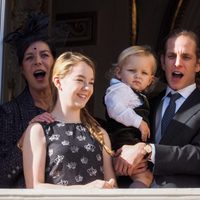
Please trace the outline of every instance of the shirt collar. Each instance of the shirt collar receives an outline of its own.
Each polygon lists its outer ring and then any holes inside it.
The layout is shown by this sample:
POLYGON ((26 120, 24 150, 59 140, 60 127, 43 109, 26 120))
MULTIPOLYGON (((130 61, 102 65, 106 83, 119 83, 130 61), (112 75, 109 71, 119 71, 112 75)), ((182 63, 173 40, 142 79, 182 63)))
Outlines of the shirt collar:
POLYGON ((171 91, 172 94, 178 92, 180 94, 181 94, 182 97, 186 99, 196 88, 196 84, 195 83, 193 84, 188 86, 180 90, 176 91, 173 90, 169 87, 167 87, 165 95, 163 98, 164 99, 171 91))
POLYGON ((110 81, 110 85, 115 85, 113 84, 121 83, 121 81, 115 78, 112 78, 110 81))

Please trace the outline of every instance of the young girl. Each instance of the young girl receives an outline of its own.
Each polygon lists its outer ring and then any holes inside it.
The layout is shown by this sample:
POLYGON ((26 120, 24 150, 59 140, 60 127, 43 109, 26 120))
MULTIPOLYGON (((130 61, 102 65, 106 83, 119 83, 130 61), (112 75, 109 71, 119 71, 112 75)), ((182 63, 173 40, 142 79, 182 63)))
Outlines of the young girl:
POLYGON ((83 55, 78 53, 67 52, 59 56, 54 66, 52 76, 52 80, 54 84, 53 91, 53 105, 51 113, 55 120, 54 122, 48 124, 44 122, 30 124, 26 131, 23 147, 23 160, 26 185, 29 188, 43 187, 46 188, 65 188, 64 186, 71 188, 78 188, 82 187, 91 188, 112 188, 116 187, 115 175, 112 166, 111 158, 110 141, 108 135, 90 115, 86 110, 85 106, 93 92, 94 79, 95 71, 93 62, 88 58, 83 55))
POLYGON ((106 91, 105 100, 107 115, 106 117, 108 122, 107 130, 110 134, 111 138, 112 147, 115 151, 125 144, 134 144, 140 141, 147 141, 150 135, 150 131, 149 129, 148 122, 149 106, 148 101, 144 93, 153 82, 157 66, 155 57, 151 50, 148 46, 132 46, 122 51, 118 58, 118 61, 114 69, 113 77, 110 82, 110 85, 106 91))

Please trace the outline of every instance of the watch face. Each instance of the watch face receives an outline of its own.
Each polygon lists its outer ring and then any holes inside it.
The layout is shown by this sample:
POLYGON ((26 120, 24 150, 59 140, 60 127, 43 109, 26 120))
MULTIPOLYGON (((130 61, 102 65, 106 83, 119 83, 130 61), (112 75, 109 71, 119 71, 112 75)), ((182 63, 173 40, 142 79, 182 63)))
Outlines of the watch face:
POLYGON ((144 148, 144 149, 149 155, 152 151, 151 146, 147 144, 144 148))

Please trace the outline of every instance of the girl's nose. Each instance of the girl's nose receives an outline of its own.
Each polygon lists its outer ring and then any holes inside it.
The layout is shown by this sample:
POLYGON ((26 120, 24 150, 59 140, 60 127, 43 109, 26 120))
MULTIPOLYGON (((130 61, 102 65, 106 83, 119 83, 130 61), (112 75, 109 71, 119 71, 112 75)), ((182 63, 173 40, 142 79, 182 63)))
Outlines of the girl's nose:
POLYGON ((86 90, 90 89, 89 88, 89 84, 85 82, 83 88, 86 90))
POLYGON ((83 90, 92 91, 93 91, 93 85, 92 84, 88 82, 89 83, 85 82, 83 86, 83 90))

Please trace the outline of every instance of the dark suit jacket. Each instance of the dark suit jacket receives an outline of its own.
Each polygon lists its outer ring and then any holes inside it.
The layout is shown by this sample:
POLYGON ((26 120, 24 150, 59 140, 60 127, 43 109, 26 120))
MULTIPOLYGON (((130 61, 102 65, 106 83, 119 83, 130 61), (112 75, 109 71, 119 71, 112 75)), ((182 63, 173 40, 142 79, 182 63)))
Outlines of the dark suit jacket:
MULTIPOLYGON (((155 144, 155 151, 156 149, 154 170, 155 180, 158 185, 165 186, 169 185, 169 187, 200 187, 200 91, 196 88, 189 97, 185 101, 175 115, 173 119, 170 123, 167 129, 165 134, 161 140, 159 144, 155 144)), ((162 94, 157 98, 150 102, 151 111, 150 115, 151 123, 152 142, 154 142, 155 136, 155 118, 156 110, 164 94, 162 94)))
POLYGON ((27 127, 30 120, 37 115, 45 111, 35 106, 31 95, 27 87, 17 98, 10 102, 8 102, 0 106, 0 188, 20 188, 25 187, 23 172, 22 159, 22 152, 18 149, 17 144, 18 141, 27 127))

